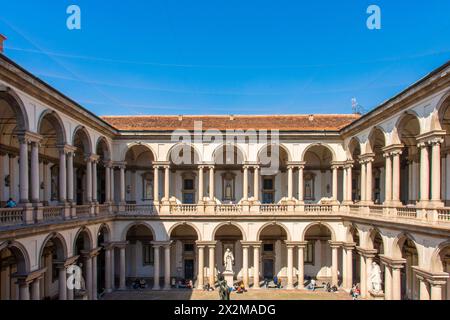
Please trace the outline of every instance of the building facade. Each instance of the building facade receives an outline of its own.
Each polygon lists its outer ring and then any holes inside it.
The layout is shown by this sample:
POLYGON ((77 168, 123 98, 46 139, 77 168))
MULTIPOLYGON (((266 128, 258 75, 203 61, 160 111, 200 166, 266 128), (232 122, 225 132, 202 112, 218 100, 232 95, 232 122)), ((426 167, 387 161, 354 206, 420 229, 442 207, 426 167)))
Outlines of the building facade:
POLYGON ((224 271, 223 254, 228 247, 235 254, 234 277, 256 291, 264 279, 279 276, 284 288, 303 290, 306 279, 315 278, 335 284, 346 290, 358 282, 364 298, 440 300, 450 298, 450 206, 450 62, 444 65, 365 115, 215 116, 186 116, 98 117, 0 54, 0 233, 0 299, 76 299, 83 296, 69 285, 79 265, 87 298, 96 300, 101 293, 126 289, 134 279, 145 278, 153 290, 170 290, 175 282, 191 280, 195 289, 214 283, 217 275, 224 271), (382 267, 383 293, 374 293, 370 276, 374 262, 382 267), (10 198, 18 203, 17 207, 4 208, 10 198))

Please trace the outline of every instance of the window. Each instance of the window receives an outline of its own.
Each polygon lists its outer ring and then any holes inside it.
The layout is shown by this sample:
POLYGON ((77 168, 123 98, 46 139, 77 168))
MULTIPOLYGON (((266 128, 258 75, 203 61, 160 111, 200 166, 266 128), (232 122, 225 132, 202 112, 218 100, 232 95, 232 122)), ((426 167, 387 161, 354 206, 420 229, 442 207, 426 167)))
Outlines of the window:
POLYGON ((308 242, 305 249, 304 256, 304 263, 313 265, 314 263, 314 241, 308 241, 308 242))
POLYGON ((264 177, 263 180, 263 187, 262 202, 265 204, 269 204, 274 203, 275 199, 274 181, 274 177, 264 177))
POLYGON ((185 204, 195 204, 195 174, 191 172, 186 172, 182 174, 182 203, 185 204))
POLYGON ((185 179, 184 182, 184 189, 187 190, 193 190, 194 188, 194 180, 192 179, 185 179))
POLYGON ((153 174, 151 173, 146 173, 142 175, 143 195, 143 200, 153 200, 153 174))
POLYGON ((269 243, 265 243, 263 246, 263 251, 266 252, 273 252, 273 244, 269 243))
POLYGON ((273 179, 271 178, 265 178, 263 182, 263 188, 266 190, 272 190, 274 189, 273 184, 273 179))
POLYGON ((194 244, 192 243, 185 243, 184 246, 184 251, 187 252, 193 252, 194 250, 194 244))
POLYGON ((144 244, 143 247, 143 264, 146 265, 153 265, 154 261, 154 252, 152 249, 152 245, 150 244, 144 244))

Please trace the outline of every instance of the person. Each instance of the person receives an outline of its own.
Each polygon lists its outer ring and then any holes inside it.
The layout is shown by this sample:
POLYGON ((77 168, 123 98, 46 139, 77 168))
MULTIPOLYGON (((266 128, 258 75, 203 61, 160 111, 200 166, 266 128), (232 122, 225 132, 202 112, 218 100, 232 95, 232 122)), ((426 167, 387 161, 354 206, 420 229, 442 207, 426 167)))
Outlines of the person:
POLYGON ((224 279, 223 275, 220 275, 218 278, 219 290, 219 296, 220 300, 230 300, 230 291, 225 279, 224 279))
POLYGON ((144 280, 143 278, 139 280, 139 286, 142 290, 143 289, 147 288, 147 284, 145 280, 145 278, 144 280))
POLYGON ((280 282, 277 276, 274 276, 273 280, 274 284, 276 287, 277 288, 281 288, 281 280, 280 282))
POLYGON ((17 205, 17 203, 11 198, 10 197, 6 204, 6 208, 15 208, 17 205))
POLYGON ((352 298, 353 300, 357 300, 360 295, 360 290, 358 284, 354 285, 351 291, 352 293, 352 298))
POLYGON ((314 291, 316 287, 316 281, 313 279, 311 279, 311 280, 307 287, 308 290, 314 291))

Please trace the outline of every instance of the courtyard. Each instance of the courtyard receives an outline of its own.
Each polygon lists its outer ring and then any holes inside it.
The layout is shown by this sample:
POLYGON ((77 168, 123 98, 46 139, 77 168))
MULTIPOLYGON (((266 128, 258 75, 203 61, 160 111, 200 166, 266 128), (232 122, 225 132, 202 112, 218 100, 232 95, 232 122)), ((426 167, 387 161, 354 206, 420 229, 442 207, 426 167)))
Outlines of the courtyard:
MULTIPOLYGON (((348 292, 340 291, 336 293, 331 293, 320 290, 314 292, 305 290, 286 290, 262 289, 260 290, 250 290, 243 294, 231 293, 231 300, 352 300, 348 292)), ((107 294, 102 297, 103 300, 219 300, 218 290, 212 292, 196 290, 177 290, 163 291, 141 290, 128 290, 126 291, 117 291, 107 294)))

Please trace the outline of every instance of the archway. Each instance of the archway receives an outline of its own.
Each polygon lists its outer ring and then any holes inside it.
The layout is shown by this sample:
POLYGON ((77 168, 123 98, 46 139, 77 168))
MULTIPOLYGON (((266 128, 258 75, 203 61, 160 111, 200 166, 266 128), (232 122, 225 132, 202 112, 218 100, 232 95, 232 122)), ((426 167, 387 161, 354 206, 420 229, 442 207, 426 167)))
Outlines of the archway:
MULTIPOLYGON (((47 238, 42 247, 40 253, 39 262, 40 268, 47 268, 41 281, 40 286, 41 291, 40 295, 41 299, 50 300, 57 299, 60 294, 59 289, 60 287, 59 283, 60 279, 59 276, 60 269, 58 269, 58 263, 61 268, 67 258, 67 247, 64 238, 59 234, 52 234, 47 238)), ((66 279, 66 274, 64 274, 64 279, 66 279)))
POLYGON ((176 283, 179 284, 185 285, 194 280, 197 279, 199 265, 198 256, 198 250, 196 243, 199 239, 199 237, 196 229, 190 225, 182 223, 173 227, 170 231, 171 249, 172 254, 171 257, 171 277, 176 277, 176 283))
POLYGON ((360 142, 356 138, 352 138, 349 144, 349 158, 353 161, 352 176, 352 180, 351 184, 352 188, 351 197, 352 201, 357 202, 361 201, 361 165, 359 162, 359 157, 361 154, 361 149, 360 142))
MULTIPOLYGON (((400 201, 404 204, 415 204, 419 197, 419 189, 410 188, 415 185, 419 185, 419 166, 420 158, 419 151, 417 147, 418 142, 416 138, 420 133, 420 122, 415 114, 405 113, 399 120, 397 127, 398 136, 401 142, 404 146, 403 151, 400 157, 400 201)), ((395 190, 393 190, 393 195, 395 194, 395 190)), ((392 199, 395 201, 398 199, 392 199)))
POLYGON ((401 269, 401 298, 407 300, 419 300, 419 282, 415 274, 413 267, 417 267, 419 263, 419 259, 418 252, 416 245, 413 239, 409 236, 404 234, 399 237, 394 245, 394 254, 401 257, 401 258, 405 259, 405 263, 404 268, 401 269))
POLYGON ((234 264, 233 268, 235 279, 243 277, 243 261, 242 246, 241 242, 243 238, 242 230, 235 225, 231 224, 224 224, 218 227, 215 231, 213 236, 216 243, 216 264, 220 273, 224 271, 224 260, 223 258, 226 251, 228 248, 233 253, 234 259, 234 264))
POLYGON ((374 127, 371 132, 369 136, 367 148, 367 153, 373 154, 372 173, 372 188, 368 191, 372 193, 372 198, 375 204, 382 204, 385 200, 385 160, 383 156, 382 148, 386 146, 385 138, 384 133, 380 128, 374 127))
POLYGON ((329 199, 333 197, 332 191, 332 184, 333 186, 331 164, 334 159, 332 151, 327 147, 323 145, 313 145, 306 150, 303 156, 303 161, 305 162, 304 175, 304 199, 305 203, 319 203, 324 197, 329 199))
MULTIPOLYGON (((257 199, 261 199, 262 204, 272 204, 277 203, 288 195, 288 175, 287 168, 291 157, 288 150, 283 145, 273 144, 269 144, 261 149, 258 154, 258 161, 261 167, 260 173, 260 177, 257 177, 258 181, 259 190, 255 190, 255 183, 252 188, 253 194, 258 193, 257 199)), ((255 179, 255 172, 258 174, 257 170, 253 170, 253 179, 255 179)), ((293 188, 293 194, 295 192, 293 188)))
POLYGON ((259 231, 258 238, 261 243, 260 257, 261 265, 259 269, 264 280, 267 281, 271 281, 276 276, 280 279, 286 280, 287 276, 287 252, 286 241, 290 238, 284 226, 277 224, 268 224, 259 231))
POLYGON ((154 173, 152 168, 152 164, 155 160, 155 157, 151 149, 144 145, 134 145, 129 148, 125 155, 126 169, 125 177, 126 181, 126 202, 129 204, 150 204, 154 199, 154 173))
POLYGON ((446 131, 445 132, 444 142, 440 149, 443 150, 441 157, 443 161, 443 166, 441 171, 442 173, 441 177, 442 189, 442 198, 446 206, 450 205, 450 155, 448 150, 450 150, 450 94, 445 98, 439 108, 439 120, 441 128, 446 131))
MULTIPOLYGON (((0 264, 2 267, 2 277, 0 277, 0 300, 18 300, 21 298, 19 294, 19 286, 17 282, 16 274, 27 274, 29 270, 29 262, 28 258, 25 253, 22 249, 12 245, 9 245, 0 250, 0 264)), ((29 297, 29 291, 28 294, 29 297)))
POLYGON ((97 200, 102 204, 106 203, 111 201, 110 171, 111 151, 106 138, 102 137, 97 141, 96 152, 99 158, 98 161, 99 166, 97 166, 97 190, 94 191, 97 193, 97 200))
POLYGON ((75 238, 73 251, 75 256, 78 256, 78 265, 82 270, 82 275, 85 282, 85 288, 86 292, 80 291, 75 290, 74 295, 75 299, 83 295, 87 294, 89 299, 93 299, 95 294, 92 290, 93 279, 92 258, 90 254, 93 248, 93 243, 92 236, 90 232, 87 228, 80 229, 80 230, 75 238))
MULTIPOLYGON (((435 273, 450 273, 450 241, 447 241, 438 247, 437 252, 433 256, 431 271, 435 273)), ((442 286, 442 300, 446 300, 450 299, 450 282, 448 278, 446 280, 446 284, 442 286)))
POLYGON ((28 119, 22 102, 12 90, 8 89, 6 91, 0 90, 0 152, 0 176, 5 177, 1 179, 0 188, 0 206, 4 207, 9 198, 14 199, 17 203, 21 198, 30 199, 28 194, 20 196, 19 185, 19 142, 18 135, 22 132, 28 130, 28 119))
POLYGON ((153 249, 152 241, 155 240, 153 231, 150 227, 144 224, 135 224, 129 228, 126 234, 126 240, 128 244, 126 248, 126 278, 128 284, 137 279, 145 279, 149 284, 150 280, 154 282, 160 279, 154 275, 155 255, 155 250, 159 250, 159 247, 153 249), (153 277, 148 276, 153 274, 153 277))
POLYGON ((91 203, 93 199, 92 184, 92 150, 91 141, 88 133, 86 129, 82 127, 78 127, 74 132, 73 141, 73 146, 76 148, 73 161, 75 179, 74 180, 75 199, 74 200, 77 205, 87 204, 91 203))
POLYGON ((105 250, 105 246, 110 240, 110 231, 107 225, 103 224, 99 229, 97 233, 97 244, 99 251, 97 257, 97 294, 100 295, 104 293, 106 288, 106 265, 105 250))

